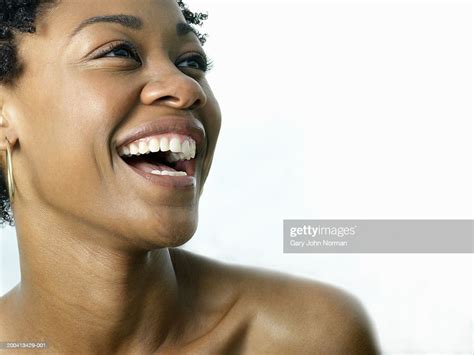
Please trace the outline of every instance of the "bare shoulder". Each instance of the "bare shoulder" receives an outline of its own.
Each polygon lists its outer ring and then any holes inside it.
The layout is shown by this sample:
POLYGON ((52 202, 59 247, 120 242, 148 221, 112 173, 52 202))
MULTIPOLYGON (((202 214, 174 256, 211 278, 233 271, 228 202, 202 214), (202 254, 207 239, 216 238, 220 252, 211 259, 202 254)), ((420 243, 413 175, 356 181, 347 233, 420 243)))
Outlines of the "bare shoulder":
POLYGON ((255 342, 268 346, 268 350, 284 350, 288 354, 362 354, 367 355, 379 353, 368 316, 360 301, 352 295, 342 289, 317 281, 268 270, 255 270, 247 269, 246 273, 256 275, 252 278, 249 274, 249 298, 255 301, 258 310, 254 323, 254 336, 255 342), (267 344, 261 339, 272 339, 267 344))
POLYGON ((236 322, 248 322, 248 329, 246 333, 245 348, 249 353, 322 354, 362 354, 367 355, 379 353, 368 316, 362 305, 354 296, 339 288, 320 282, 275 271, 226 263, 188 252, 183 252, 181 256, 187 258, 195 270, 200 270, 204 282, 211 282, 215 293, 225 292, 238 297, 238 302, 236 322))

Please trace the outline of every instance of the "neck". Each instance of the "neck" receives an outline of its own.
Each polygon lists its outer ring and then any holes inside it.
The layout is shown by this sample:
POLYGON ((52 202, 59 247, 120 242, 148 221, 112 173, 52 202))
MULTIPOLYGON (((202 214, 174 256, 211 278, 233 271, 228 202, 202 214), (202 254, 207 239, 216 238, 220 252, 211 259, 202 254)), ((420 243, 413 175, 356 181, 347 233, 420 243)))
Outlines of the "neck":
POLYGON ((46 341, 50 349, 61 343, 61 350, 71 350, 78 352, 108 353, 123 350, 139 349, 146 352, 152 351, 174 336, 179 312, 182 308, 177 279, 168 248, 137 252, 104 246, 100 241, 110 237, 83 226, 77 229, 64 227, 64 220, 60 229, 51 229, 51 223, 41 223, 17 224, 17 233, 20 251, 21 282, 12 295, 15 299, 13 308, 15 323, 21 324, 22 337, 30 341, 46 341), (25 316, 25 322, 20 321, 25 316))

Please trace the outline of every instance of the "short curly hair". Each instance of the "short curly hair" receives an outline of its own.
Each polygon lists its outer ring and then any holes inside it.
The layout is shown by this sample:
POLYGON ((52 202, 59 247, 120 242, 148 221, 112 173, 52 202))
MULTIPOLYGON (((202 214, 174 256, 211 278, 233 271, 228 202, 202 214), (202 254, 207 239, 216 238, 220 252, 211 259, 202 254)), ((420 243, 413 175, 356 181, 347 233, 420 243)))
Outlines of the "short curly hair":
MULTIPOLYGON (((35 24, 35 20, 40 17, 49 9, 58 4, 59 0, 0 0, 0 85, 7 86, 12 86, 21 75, 22 67, 17 54, 17 46, 15 36, 16 33, 35 33, 36 29, 35 24)), ((0 168, 0 225, 2 226, 7 222, 10 226, 14 226, 14 220, 11 208, 8 191, 4 174, 0 168)), ((180 0, 176 0, 187 23, 190 24, 193 31, 197 36, 202 46, 206 41, 207 34, 201 34, 193 25, 202 25, 203 21, 207 19, 208 15, 200 12, 196 13, 189 10, 186 4, 180 0)))

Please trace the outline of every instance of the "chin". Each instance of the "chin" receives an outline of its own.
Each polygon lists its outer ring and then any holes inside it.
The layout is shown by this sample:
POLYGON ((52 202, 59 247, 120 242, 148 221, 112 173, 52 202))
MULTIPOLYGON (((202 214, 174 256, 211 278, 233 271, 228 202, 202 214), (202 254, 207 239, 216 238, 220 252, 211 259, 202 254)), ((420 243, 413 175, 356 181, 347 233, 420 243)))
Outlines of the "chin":
POLYGON ((170 247, 176 247, 184 244, 190 240, 197 230, 198 222, 198 212, 194 211, 183 211, 179 213, 163 213, 155 217, 155 218, 143 219, 130 224, 135 227, 132 234, 136 236, 137 240, 143 240, 146 244, 146 249, 150 249, 170 247), (136 231, 140 231, 138 235, 136 231))
POLYGON ((160 247, 177 247, 183 245, 191 239, 195 233, 197 228, 197 224, 188 223, 190 224, 183 224, 178 226, 174 226, 168 230, 165 231, 161 230, 158 235, 156 235, 157 240, 159 243, 160 247))

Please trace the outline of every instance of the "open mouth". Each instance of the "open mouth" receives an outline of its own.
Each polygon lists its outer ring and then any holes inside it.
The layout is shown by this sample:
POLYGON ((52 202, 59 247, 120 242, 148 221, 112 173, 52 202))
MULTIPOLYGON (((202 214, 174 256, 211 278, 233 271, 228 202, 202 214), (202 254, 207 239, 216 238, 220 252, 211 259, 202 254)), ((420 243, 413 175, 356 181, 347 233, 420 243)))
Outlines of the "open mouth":
POLYGON ((118 149, 118 153, 125 163, 133 168, 146 174, 150 174, 158 176, 169 176, 179 178, 179 177, 194 176, 195 168, 196 143, 191 137, 175 134, 162 135, 143 138, 123 146, 118 149))

